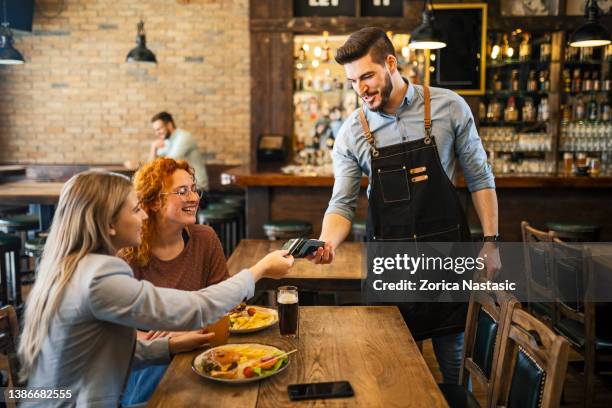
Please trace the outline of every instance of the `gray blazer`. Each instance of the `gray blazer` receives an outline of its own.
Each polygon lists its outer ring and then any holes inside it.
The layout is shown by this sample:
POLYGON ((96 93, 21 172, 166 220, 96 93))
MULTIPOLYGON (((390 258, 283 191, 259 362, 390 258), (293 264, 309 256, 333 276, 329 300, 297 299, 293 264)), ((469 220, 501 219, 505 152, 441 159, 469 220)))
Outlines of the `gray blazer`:
MULTIPOLYGON (((152 363, 170 360, 167 339, 150 342, 136 342, 135 328, 146 330, 189 330, 201 328, 215 321, 244 299, 253 296, 254 282, 252 274, 246 270, 223 282, 198 291, 191 292, 155 287, 149 282, 136 280, 129 265, 118 257, 96 254, 90 254, 80 261, 71 280, 67 286, 58 310, 50 325, 50 330, 28 380, 28 387, 37 387, 70 389, 75 397, 71 402, 53 401, 41 401, 40 406, 69 406, 108 407, 117 406, 133 359, 135 364, 144 362, 152 363)), ((38 404, 26 404, 26 406, 39 406, 38 404)))

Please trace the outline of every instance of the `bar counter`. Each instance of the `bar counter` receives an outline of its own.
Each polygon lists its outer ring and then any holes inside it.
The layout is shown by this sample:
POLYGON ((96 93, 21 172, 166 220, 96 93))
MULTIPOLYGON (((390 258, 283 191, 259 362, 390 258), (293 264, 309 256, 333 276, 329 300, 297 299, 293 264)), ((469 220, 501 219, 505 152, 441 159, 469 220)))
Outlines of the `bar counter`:
MULTIPOLYGON (((612 219, 609 214, 612 203, 612 177, 500 176, 495 179, 499 205, 500 233, 505 241, 521 241, 520 220, 527 220, 533 225, 543 228, 546 221, 577 221, 595 223, 602 227, 602 241, 612 241, 612 219)), ((290 175, 272 171, 252 171, 245 167, 237 167, 221 173, 222 184, 230 184, 244 188, 247 195, 247 238, 265 238, 262 226, 268 220, 297 219, 313 222, 313 236, 318 236, 321 226, 321 222, 330 197, 334 181, 333 176, 314 176, 290 175)), ((459 177, 456 184, 463 205, 467 212, 470 225, 479 223, 463 178, 459 177)), ((368 181, 364 176, 361 183, 362 190, 357 205, 356 218, 366 218, 367 200, 365 193, 368 181)))

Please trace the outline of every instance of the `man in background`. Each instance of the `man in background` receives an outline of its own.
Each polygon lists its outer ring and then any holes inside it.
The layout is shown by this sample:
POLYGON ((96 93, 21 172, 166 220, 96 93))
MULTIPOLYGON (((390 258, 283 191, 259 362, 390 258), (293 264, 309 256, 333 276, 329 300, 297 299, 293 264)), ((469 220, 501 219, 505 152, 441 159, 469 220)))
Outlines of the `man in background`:
POLYGON ((197 143, 190 133, 182 129, 176 128, 175 123, 171 114, 165 111, 156 114, 152 117, 151 121, 154 132, 157 138, 151 145, 149 160, 162 156, 171 158, 175 160, 186 160, 195 170, 196 183, 198 187, 208 191, 208 179, 205 164, 203 158, 198 149, 197 143))

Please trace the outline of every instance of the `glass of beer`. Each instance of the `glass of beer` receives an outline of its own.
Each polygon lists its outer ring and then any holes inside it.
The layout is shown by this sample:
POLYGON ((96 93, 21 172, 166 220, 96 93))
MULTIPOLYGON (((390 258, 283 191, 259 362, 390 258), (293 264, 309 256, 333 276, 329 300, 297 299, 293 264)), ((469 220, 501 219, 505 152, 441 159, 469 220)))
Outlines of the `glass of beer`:
POLYGON ((206 327, 206 332, 210 333, 214 333, 215 335, 209 342, 210 346, 214 347, 222 345, 227 344, 229 336, 229 315, 225 315, 214 323, 206 327))
POLYGON ((277 298, 280 335, 284 337, 294 338, 298 337, 299 319, 298 292, 298 288, 294 286, 282 286, 277 289, 277 298))

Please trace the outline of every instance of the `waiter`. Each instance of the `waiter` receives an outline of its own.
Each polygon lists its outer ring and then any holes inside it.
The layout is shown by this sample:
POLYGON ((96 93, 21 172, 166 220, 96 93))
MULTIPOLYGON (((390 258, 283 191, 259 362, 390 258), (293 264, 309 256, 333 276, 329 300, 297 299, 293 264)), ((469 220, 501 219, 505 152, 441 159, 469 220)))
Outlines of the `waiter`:
MULTIPOLYGON (((363 172, 369 177, 367 235, 369 241, 414 241, 449 242, 470 241, 470 232, 458 196, 452 183, 457 162, 461 165, 469 191, 484 232, 484 243, 480 255, 484 257, 488 275, 494 273, 500 268, 499 254, 495 243, 498 239, 497 200, 494 179, 468 106, 460 96, 450 90, 414 85, 400 75, 393 45, 382 29, 368 27, 351 34, 343 46, 338 49, 334 59, 344 67, 347 78, 364 103, 363 107, 352 113, 341 127, 333 149, 335 180, 332 197, 324 217, 320 239, 326 243, 311 259, 315 263, 329 263, 333 261, 335 249, 343 242, 350 232, 363 172)), ((445 383, 458 383, 466 310, 451 303, 398 304, 405 320, 417 339, 431 338, 445 383)))

